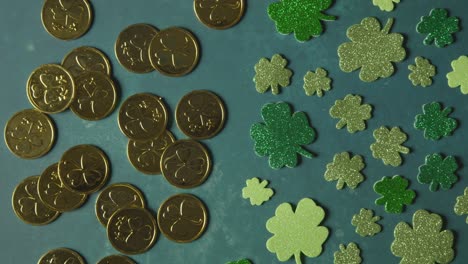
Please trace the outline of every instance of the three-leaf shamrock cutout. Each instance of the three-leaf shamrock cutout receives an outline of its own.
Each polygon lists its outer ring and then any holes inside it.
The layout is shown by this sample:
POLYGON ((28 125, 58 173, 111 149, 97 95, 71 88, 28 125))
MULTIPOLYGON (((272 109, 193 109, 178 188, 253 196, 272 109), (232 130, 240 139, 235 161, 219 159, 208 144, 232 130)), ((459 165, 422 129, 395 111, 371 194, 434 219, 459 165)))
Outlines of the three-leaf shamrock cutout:
MULTIPOLYGON (((456 199, 456 203, 454 207, 454 212, 458 215, 468 215, 468 187, 466 187, 463 195, 457 197, 456 199)), ((466 219, 466 223, 468 224, 468 216, 466 219)))
POLYGON ((351 72, 361 68, 360 75, 360 79, 365 82, 371 82, 381 78, 386 78, 392 75, 394 71, 394 67, 392 63, 404 60, 406 56, 405 48, 402 46, 404 38, 401 34, 395 33, 389 33, 394 20, 390 18, 382 30, 380 23, 376 18, 369 17, 363 19, 360 24, 354 25, 349 28, 347 32, 347 36, 352 42, 342 43, 338 49, 338 55, 340 59, 339 66, 345 72, 351 72))
POLYGON ((302 148, 302 145, 307 145, 313 142, 316 135, 314 129, 309 124, 307 116, 304 112, 296 112, 292 115, 290 106, 286 103, 280 102, 278 103, 270 103, 263 106, 262 111, 262 116, 265 123, 257 123, 253 125, 250 130, 251 137, 255 142, 255 152, 260 156, 265 156, 269 155, 269 166, 274 169, 279 169, 285 166, 292 168, 296 166, 298 162, 297 153, 308 158, 312 158, 313 154, 302 148))
POLYGON ((350 242, 347 247, 345 245, 341 244, 339 246, 339 251, 334 252, 334 264, 359 264, 363 261, 362 260, 360 256, 360 250, 356 243, 350 242))
POLYGON ((319 225, 323 220, 325 216, 325 211, 312 200, 308 198, 303 198, 297 205, 295 213, 289 203, 280 204, 275 211, 275 215, 267 221, 266 226, 267 230, 274 235, 266 241, 266 246, 269 251, 276 254, 279 261, 288 261, 293 255, 297 264, 301 264, 301 252, 308 257, 316 257, 320 255, 322 251, 322 245, 328 237, 329 233, 328 228, 319 225))
POLYGON ((394 10, 395 5, 396 3, 400 3, 400 0, 372 0, 374 6, 378 6, 380 9, 380 10, 389 12, 394 10))
POLYGON ((454 88, 460 87, 461 89, 462 94, 468 94, 468 57, 466 56, 460 56, 459 58, 451 62, 451 66, 453 70, 446 75, 448 82, 449 87, 454 88))
POLYGON ((271 90, 274 95, 279 94, 279 87, 287 87, 290 83, 290 78, 292 75, 292 71, 286 68, 287 62, 288 61, 281 56, 282 55, 276 54, 272 56, 271 62, 265 58, 261 58, 255 66, 255 70, 256 74, 253 80, 256 85, 256 90, 260 93, 265 93, 271 86, 271 90))
POLYGON ((362 100, 361 96, 357 95, 353 95, 349 94, 342 100, 336 100, 334 106, 331 107, 329 113, 332 118, 340 118, 340 121, 336 124, 336 128, 340 129, 347 125, 348 132, 353 133, 360 131, 365 130, 366 126, 365 121, 371 118, 372 106, 368 104, 361 104, 362 100))
POLYGON ((416 193, 412 190, 406 190, 409 184, 408 180, 398 175, 391 178, 389 177, 383 177, 381 181, 376 182, 374 185, 374 191, 382 196, 374 202, 378 205, 385 205, 385 211, 389 213, 399 213, 403 212, 403 206, 411 204, 416 196, 416 193))
POLYGON ((343 153, 336 154, 332 163, 327 164, 327 169, 324 176, 325 180, 330 181, 337 181, 336 188, 339 190, 343 188, 345 184, 350 188, 354 189, 364 180, 364 176, 361 174, 361 170, 364 169, 365 165, 363 159, 360 155, 356 155, 351 158, 349 152, 341 152, 343 153))
POLYGON ((354 215, 351 221, 352 225, 356 227, 356 233, 363 237, 368 236, 373 236, 378 233, 381 232, 382 228, 377 222, 382 218, 379 216, 374 216, 373 210, 362 208, 359 213, 354 215))
POLYGON ((324 14, 322 12, 330 7, 333 1, 331 0, 281 0, 278 2, 271 3, 268 8, 268 15, 276 24, 276 28, 279 33, 287 35, 294 32, 295 37, 298 41, 303 42, 308 40, 312 37, 316 37, 322 34, 323 30, 321 22, 323 20, 328 21, 335 20, 336 17, 324 14))
POLYGON ((260 181, 259 179, 254 177, 255 178, 249 179, 246 181, 246 185, 247 186, 242 189, 242 197, 245 199, 250 199, 251 206, 252 205, 258 205, 258 206, 267 201, 272 197, 274 193, 272 189, 271 188, 267 188, 265 187, 269 184, 267 180, 260 181))
POLYGON ((399 153, 408 154, 410 151, 410 149, 406 147, 401 145, 407 140, 407 135, 403 132, 398 127, 394 127, 389 131, 384 125, 374 131, 373 135, 376 140, 370 147, 373 157, 377 159, 381 159, 385 165, 390 165, 395 167, 401 165, 402 159, 399 153))
POLYGON ((318 67, 315 72, 308 71, 304 77, 304 85, 303 87, 307 96, 313 96, 311 95, 317 94, 318 97, 322 97, 324 91, 329 91, 331 88, 331 80, 327 75, 327 71, 322 68, 318 67))
POLYGON ((423 34, 427 34, 426 38, 425 38, 423 43, 426 45, 430 45, 434 42, 437 47, 441 48, 453 43, 454 41, 452 34, 456 33, 460 30, 459 25, 459 18, 455 17, 448 17, 448 13, 446 9, 436 8, 431 10, 429 16, 425 16, 421 17, 421 21, 417 25, 416 32, 423 34))
POLYGON ((458 168, 458 165, 455 158, 452 156, 448 156, 444 158, 441 154, 436 153, 426 156, 426 164, 419 167, 419 173, 417 177, 418 181, 423 184, 430 184, 429 189, 433 192, 437 191, 440 186, 443 190, 447 190, 451 188, 454 183, 457 182, 458 178, 455 173, 458 168))
POLYGON ((423 106, 423 114, 418 114, 415 119, 414 127, 419 130, 424 130, 424 138, 432 140, 438 140, 444 137, 451 135, 457 126, 457 121, 454 119, 447 116, 452 112, 452 108, 448 107, 443 109, 440 103, 436 102, 431 103, 425 104, 423 106))
POLYGON ((408 68, 411 72, 408 77, 414 86, 418 86, 419 85, 423 87, 431 86, 432 82, 432 77, 434 77, 436 73, 436 66, 432 65, 428 59, 419 56, 415 58, 415 65, 409 65, 408 68))

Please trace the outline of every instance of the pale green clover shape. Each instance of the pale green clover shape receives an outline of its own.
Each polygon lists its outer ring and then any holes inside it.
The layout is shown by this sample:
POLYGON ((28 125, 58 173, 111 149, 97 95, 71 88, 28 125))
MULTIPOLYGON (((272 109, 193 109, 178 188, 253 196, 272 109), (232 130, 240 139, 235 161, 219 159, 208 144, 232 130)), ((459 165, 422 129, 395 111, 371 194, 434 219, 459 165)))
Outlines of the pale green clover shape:
POLYGON ((327 240, 329 233, 328 229, 320 224, 325 216, 325 211, 311 199, 307 198, 303 198, 297 205, 295 213, 289 203, 280 204, 275 211, 275 215, 267 221, 266 226, 267 230, 274 235, 266 241, 266 246, 269 251, 276 254, 279 261, 288 261, 293 255, 297 264, 301 264, 301 252, 308 257, 316 257, 320 255, 322 251, 322 245, 327 240))
POLYGON ((432 82, 432 77, 434 77, 436 73, 436 68, 435 66, 431 64, 429 60, 423 57, 419 56, 415 58, 415 65, 409 65, 408 68, 411 72, 408 77, 414 86, 418 86, 419 85, 423 87, 426 87, 431 85, 433 81, 432 82))
POLYGON ((356 227, 356 233, 363 237, 368 236, 373 236, 378 233, 380 233, 382 229, 381 224, 380 226, 377 222, 382 218, 379 216, 374 216, 374 212, 372 210, 368 209, 362 208, 359 213, 354 215, 351 221, 352 225, 356 227))
POLYGON ((260 181, 258 178, 254 177, 255 178, 249 179, 246 181, 246 185, 247 186, 242 189, 242 197, 245 199, 250 199, 251 206, 252 205, 256 205, 258 206, 267 201, 272 197, 274 193, 272 189, 271 188, 267 188, 265 187, 269 184, 267 180, 260 181))
POLYGON ((334 255, 334 264, 358 264, 362 263, 362 259, 360 256, 360 250, 356 243, 350 242, 347 247, 342 244, 338 245, 340 250, 335 252, 334 255))
POLYGON ((358 95, 349 94, 342 100, 336 100, 335 105, 331 107, 329 113, 332 118, 340 118, 340 121, 336 124, 336 128, 340 129, 346 126, 349 133, 356 133, 354 132, 365 130, 366 126, 365 121, 371 118, 372 106, 368 104, 362 104, 362 98, 358 95))
POLYGON ((433 263, 446 264, 451 262, 454 257, 454 252, 453 248, 454 238, 453 233, 449 230, 442 230, 443 222, 442 218, 437 214, 432 214, 424 210, 417 210, 413 216, 413 227, 402 221, 396 225, 394 232, 395 239, 391 245, 391 250, 394 255, 402 258, 399 264, 407 264, 411 263, 420 264, 428 264, 433 263))
POLYGON ((256 90, 260 93, 265 93, 271 86, 271 90, 274 95, 279 94, 279 86, 284 87, 289 86, 290 82, 290 78, 292 75, 292 71, 286 68, 287 62, 288 61, 281 56, 282 55, 276 54, 272 56, 271 61, 265 58, 261 58, 255 66, 255 70, 256 74, 253 80, 256 85, 256 90))
POLYGON ((382 126, 374 131, 373 135, 376 140, 370 147, 373 157, 377 159, 381 159, 385 165, 390 165, 395 167, 400 166, 402 162, 402 158, 399 153, 408 154, 410 151, 410 149, 402 145, 407 139, 407 135, 401 131, 399 127, 393 127, 390 131, 384 126, 382 126))
POLYGON ((400 3, 400 0, 373 0, 373 4, 374 6, 378 6, 380 9, 380 10, 389 12, 394 10, 395 4, 396 3, 400 3))
POLYGON ((448 82, 449 87, 454 88, 455 88, 460 86, 462 94, 468 94, 468 57, 466 56, 461 56, 456 60, 452 61, 451 66, 454 70, 446 75, 448 82))
MULTIPOLYGON (((456 199, 456 203, 454 207, 454 212, 458 215, 468 215, 468 187, 466 187, 463 195, 457 197, 456 199)), ((468 224, 468 216, 466 219, 466 223, 468 224)))
POLYGON ((328 74, 326 70, 320 67, 316 69, 315 73, 311 71, 308 71, 304 77, 304 85, 303 87, 307 96, 311 96, 315 94, 319 97, 323 97, 323 91, 329 91, 331 88, 331 79, 326 75, 328 74))
POLYGON ((345 183, 349 188, 354 189, 364 180, 364 176, 361 174, 361 170, 364 169, 365 165, 363 159, 360 155, 356 155, 351 158, 349 152, 341 152, 343 153, 336 154, 332 163, 327 164, 327 169, 325 173, 324 177, 326 181, 337 181, 336 187, 339 191, 344 187, 345 183))

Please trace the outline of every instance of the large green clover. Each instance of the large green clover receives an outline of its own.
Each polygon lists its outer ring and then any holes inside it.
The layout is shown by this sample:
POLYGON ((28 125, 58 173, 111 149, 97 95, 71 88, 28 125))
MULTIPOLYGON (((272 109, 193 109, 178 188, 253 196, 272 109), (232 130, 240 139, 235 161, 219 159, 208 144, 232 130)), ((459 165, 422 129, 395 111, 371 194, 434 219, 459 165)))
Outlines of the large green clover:
POLYGON ((384 125, 374 131, 373 135, 376 140, 370 147, 373 157, 377 159, 381 159, 385 165, 390 165, 395 167, 401 165, 402 159, 400 153, 407 154, 410 152, 410 149, 402 145, 407 139, 407 135, 398 127, 394 127, 389 131, 384 125))
POLYGON ((419 167, 419 173, 417 177, 418 181, 423 184, 430 184, 429 189, 434 192, 438 190, 439 184, 442 189, 446 190, 450 189, 455 182, 457 182, 458 178, 455 173, 458 168, 458 165, 455 158, 452 156, 448 156, 443 158, 441 154, 436 153, 426 156, 426 164, 419 167))
POLYGON ((364 180, 364 176, 361 174, 361 170, 364 169, 365 165, 363 159, 360 155, 356 155, 351 158, 349 152, 343 152, 335 155, 332 163, 327 164, 327 169, 325 173, 324 177, 326 181, 337 181, 336 189, 340 190, 344 187, 345 183, 349 188, 354 189, 364 180))
POLYGON ((437 47, 441 48, 453 43, 454 41, 452 34, 457 32, 460 30, 459 25, 459 17, 448 17, 448 13, 446 9, 436 8, 431 10, 429 16, 425 16, 421 17, 421 21, 417 25, 416 32, 423 34, 427 34, 427 36, 424 40, 424 44, 429 45, 434 42, 437 47))
POLYGON ((451 135, 457 126, 457 121, 454 119, 447 116, 452 112, 452 108, 448 107, 443 109, 440 103, 436 102, 431 103, 425 104, 423 106, 423 114, 418 114, 415 119, 414 127, 419 130, 424 130, 424 138, 432 140, 438 140, 444 137, 451 135))
POLYGON ((336 128, 340 129, 346 126, 349 133, 356 133, 354 132, 365 130, 366 126, 365 121, 371 118, 372 106, 368 104, 361 104, 362 100, 361 96, 357 95, 348 94, 344 99, 335 101, 335 105, 331 107, 329 113, 332 118, 340 118, 340 121, 336 124, 336 128))
POLYGON ((457 59, 452 61, 451 64, 453 71, 449 72, 446 76, 448 80, 448 84, 450 88, 455 88, 460 87, 462 94, 468 94, 468 56, 461 56, 457 59))
POLYGON ((385 205, 385 211, 389 213, 399 213, 403 212, 404 205, 412 204, 413 201, 417 194, 412 190, 406 190, 409 184, 408 180, 398 175, 391 178, 389 177, 383 177, 381 181, 376 182, 374 185, 374 191, 383 196, 374 201, 378 205, 385 205))
POLYGON ((262 116, 265 123, 257 123, 252 126, 250 130, 251 137, 255 142, 255 152, 260 156, 265 156, 269 155, 269 163, 271 168, 275 169, 279 169, 285 166, 292 168, 296 166, 298 161, 297 153, 308 158, 313 157, 310 152, 302 148, 302 145, 307 145, 313 142, 315 138, 315 131, 309 124, 306 114, 303 112, 296 112, 292 115, 290 106, 286 103, 280 102, 278 103, 272 103, 264 105, 262 109, 262 116))

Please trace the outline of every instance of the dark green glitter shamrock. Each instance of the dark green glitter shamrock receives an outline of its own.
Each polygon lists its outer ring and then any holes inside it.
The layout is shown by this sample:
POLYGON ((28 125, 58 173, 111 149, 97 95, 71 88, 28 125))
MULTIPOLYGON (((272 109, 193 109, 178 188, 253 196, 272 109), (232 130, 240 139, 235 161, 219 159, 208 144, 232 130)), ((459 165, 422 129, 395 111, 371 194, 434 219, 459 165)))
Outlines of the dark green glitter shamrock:
POLYGON ((260 156, 265 156, 269 155, 269 163, 271 168, 275 169, 279 169, 286 166, 291 168, 297 166, 297 153, 308 158, 312 157, 311 153, 301 147, 305 145, 312 143, 316 135, 314 130, 309 124, 306 114, 303 112, 296 112, 292 114, 290 107, 287 103, 281 102, 264 105, 261 112, 265 123, 257 123, 253 125, 250 130, 251 137, 255 142, 255 153, 260 156))
POLYGON ((438 140, 442 137, 449 136, 454 130, 457 126, 457 121, 454 119, 447 116, 452 112, 452 108, 448 107, 442 110, 441 104, 437 102, 433 102, 423 105, 423 113, 416 116, 415 120, 414 127, 419 130, 424 130, 424 138, 432 140, 438 140))
POLYGON ((397 175, 392 178, 388 177, 383 177, 381 181, 376 182, 374 185, 374 191, 383 196, 374 201, 378 205, 385 205, 385 211, 389 213, 402 213, 404 205, 408 205, 411 204, 416 196, 416 193, 412 190, 406 190, 409 184, 408 180, 398 175, 397 175))
POLYGON ((441 154, 436 153, 426 156, 426 164, 419 167, 419 173, 417 177, 418 181, 423 184, 430 184, 430 190, 434 192, 438 190, 440 184, 442 189, 447 190, 451 188, 452 186, 458 179, 455 173, 458 168, 458 165, 455 158, 452 156, 448 156, 443 158, 441 154))
POLYGON ((452 34, 457 32, 460 30, 459 25, 459 17, 448 17, 448 13, 446 9, 436 8, 431 10, 430 15, 421 17, 421 21, 417 25, 417 32, 423 34, 428 34, 424 41, 424 45, 429 45, 434 42, 437 47, 441 48, 453 43, 454 41, 452 34))
POLYGON ((332 0, 283 0, 279 2, 271 3, 268 8, 269 17, 276 22, 277 31, 282 34, 289 34, 294 32, 296 39, 301 42, 308 41, 311 37, 320 35, 323 31, 321 20, 331 21, 337 18, 320 12, 327 9, 332 5, 332 0))

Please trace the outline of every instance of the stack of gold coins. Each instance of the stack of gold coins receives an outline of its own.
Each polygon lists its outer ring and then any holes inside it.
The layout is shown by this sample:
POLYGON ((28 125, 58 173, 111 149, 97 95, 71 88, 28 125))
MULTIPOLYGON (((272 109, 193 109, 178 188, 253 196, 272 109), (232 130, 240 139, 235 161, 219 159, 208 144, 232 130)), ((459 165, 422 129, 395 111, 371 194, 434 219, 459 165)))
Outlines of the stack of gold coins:
POLYGON ((241 19, 244 13, 245 7, 245 0, 232 0, 223 2, 219 1, 194 0, 194 10, 197 17, 199 21, 203 23, 207 27, 220 30, 229 28, 237 24, 241 19))

